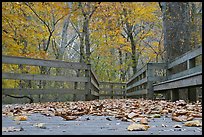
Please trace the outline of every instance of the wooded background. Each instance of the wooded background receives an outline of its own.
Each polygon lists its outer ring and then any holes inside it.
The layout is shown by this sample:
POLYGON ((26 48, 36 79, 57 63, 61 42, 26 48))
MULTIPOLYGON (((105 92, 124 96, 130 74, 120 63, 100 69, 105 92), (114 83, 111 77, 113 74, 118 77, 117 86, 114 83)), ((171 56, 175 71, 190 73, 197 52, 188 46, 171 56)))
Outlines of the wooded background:
MULTIPOLYGON (((2 2, 2 51, 3 55, 18 56, 33 58, 62 60, 72 62, 82 62, 90 65, 100 81, 125 82, 129 79, 143 66, 148 62, 168 62, 174 59, 180 55, 202 44, 202 2, 109 2, 2 2)), ((13 72, 35 74, 51 74, 61 76, 66 74, 73 75, 73 74, 80 75, 80 70, 74 70, 72 71, 60 68, 45 67, 41 66, 12 65, 2 64, 2 71, 7 72, 13 72)), ((31 82, 30 80, 11 80, 3 79, 2 83, 2 87, 11 88, 22 88, 27 87, 31 88, 58 87, 80 86, 75 83, 75 85, 50 81, 48 84, 46 81, 31 82)))

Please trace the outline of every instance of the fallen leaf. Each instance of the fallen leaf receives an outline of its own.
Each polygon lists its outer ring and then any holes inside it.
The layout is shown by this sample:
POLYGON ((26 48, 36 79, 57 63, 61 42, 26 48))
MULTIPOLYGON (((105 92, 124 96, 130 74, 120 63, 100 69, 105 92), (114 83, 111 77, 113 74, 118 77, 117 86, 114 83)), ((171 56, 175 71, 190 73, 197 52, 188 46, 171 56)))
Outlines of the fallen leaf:
POLYGON ((130 118, 130 119, 136 116, 137 116, 139 115, 133 112, 132 112, 128 114, 128 118, 130 118))
POLYGON ((194 126, 197 127, 201 127, 202 125, 202 124, 199 120, 195 120, 193 121, 189 121, 184 123, 185 126, 194 127, 194 126))
POLYGON ((61 115, 61 117, 62 117, 66 120, 74 120, 78 118, 78 116, 69 116, 61 115))
POLYGON ((106 120, 111 121, 113 121, 108 117, 107 116, 106 120))
POLYGON ((181 128, 183 126, 179 125, 175 125, 172 127, 177 128, 181 128))
POLYGON ((148 125, 148 123, 147 118, 142 118, 140 121, 141 124, 148 125))
POLYGON ((19 131, 23 131, 23 128, 22 127, 18 128, 16 128, 12 126, 13 127, 2 127, 2 132, 12 132, 19 131))
POLYGON ((173 120, 177 122, 182 122, 182 119, 178 117, 174 117, 176 116, 172 117, 172 121, 173 120))
POLYGON ((194 119, 195 118, 191 116, 187 118, 187 121, 190 121, 194 119))
POLYGON ((151 127, 147 125, 132 123, 134 124, 130 124, 127 129, 129 130, 127 131, 145 131, 149 129, 147 128, 151 127))
POLYGON ((13 120, 18 121, 26 121, 27 120, 27 116, 17 116, 13 118, 15 119, 13 120))
POLYGON ((160 118, 162 116, 159 114, 154 114, 149 117, 153 118, 160 118))
POLYGON ((199 114, 192 114, 193 117, 202 118, 202 113, 197 113, 199 114))
POLYGON ((45 124, 46 123, 38 123, 36 124, 33 125, 39 128, 46 129, 45 124))

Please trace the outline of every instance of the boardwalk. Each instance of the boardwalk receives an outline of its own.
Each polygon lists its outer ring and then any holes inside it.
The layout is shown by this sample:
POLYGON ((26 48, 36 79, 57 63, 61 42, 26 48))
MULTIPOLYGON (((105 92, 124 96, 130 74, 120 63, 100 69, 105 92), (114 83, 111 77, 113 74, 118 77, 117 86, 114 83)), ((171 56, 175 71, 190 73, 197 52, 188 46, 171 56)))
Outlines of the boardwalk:
POLYGON ((75 120, 71 121, 65 121, 60 117, 55 116, 53 117, 49 117, 39 114, 32 114, 28 119, 27 121, 20 121, 20 124, 18 124, 10 118, 8 117, 2 117, 2 127, 8 127, 13 126, 17 128, 23 127, 23 131, 11 132, 2 132, 3 135, 202 135, 202 127, 189 127, 183 126, 180 128, 174 128, 173 126, 177 124, 182 125, 182 122, 177 122, 173 121, 169 118, 161 117, 163 118, 156 118, 149 123, 150 127, 147 131, 128 131, 127 128, 132 122, 126 122, 119 120, 115 119, 114 117, 108 116, 92 116, 86 115, 82 116, 75 120), (32 125, 37 123, 45 123, 46 129, 42 129, 34 126, 32 125), (167 127, 162 127, 165 126, 167 127))

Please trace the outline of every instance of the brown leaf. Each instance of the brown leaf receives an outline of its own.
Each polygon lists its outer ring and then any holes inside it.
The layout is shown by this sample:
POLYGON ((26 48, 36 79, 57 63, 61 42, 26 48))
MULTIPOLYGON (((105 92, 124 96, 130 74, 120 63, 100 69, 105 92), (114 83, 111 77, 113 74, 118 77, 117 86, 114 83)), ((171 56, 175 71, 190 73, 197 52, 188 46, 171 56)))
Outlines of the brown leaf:
POLYGON ((127 131, 145 131, 149 129, 147 128, 151 127, 147 125, 132 123, 134 124, 130 124, 127 129, 129 130, 127 131))
POLYGON ((202 113, 198 113, 200 114, 192 114, 193 117, 202 118, 202 113))
POLYGON ((168 114, 168 110, 162 110, 161 113, 164 114, 168 114))
POLYGON ((181 118, 174 116, 173 115, 172 120, 173 120, 177 122, 181 122, 183 120, 181 118))
POLYGON ((16 128, 12 126, 13 127, 2 127, 2 132, 12 132, 19 131, 23 131, 23 128, 22 127, 18 128, 16 128))
POLYGON ((183 126, 179 125, 175 125, 172 127, 177 128, 181 128, 183 126))
POLYGON ((201 127, 202 125, 202 124, 199 120, 195 120, 193 121, 189 121, 184 123, 185 126, 194 127, 194 126, 197 127, 201 127))
POLYGON ((184 115, 189 111, 183 110, 177 110, 176 113, 178 115, 184 115))
POLYGON ((45 124, 46 123, 36 123, 38 124, 34 124, 34 126, 44 129, 46 129, 45 124))
POLYGON ((60 116, 64 118, 64 120, 74 120, 78 118, 78 116, 68 116, 62 115, 60 116))
POLYGON ((132 118, 137 116, 139 115, 133 112, 132 112, 130 113, 129 113, 127 117, 131 119, 132 118))
POLYGON ((148 125, 148 123, 147 118, 142 118, 140 121, 141 124, 148 125))
POLYGON ((15 119, 13 120, 18 121, 26 121, 27 120, 27 116, 17 116, 13 118, 15 119))
POLYGON ((187 118, 187 121, 190 121, 194 119, 195 118, 191 116, 187 118))

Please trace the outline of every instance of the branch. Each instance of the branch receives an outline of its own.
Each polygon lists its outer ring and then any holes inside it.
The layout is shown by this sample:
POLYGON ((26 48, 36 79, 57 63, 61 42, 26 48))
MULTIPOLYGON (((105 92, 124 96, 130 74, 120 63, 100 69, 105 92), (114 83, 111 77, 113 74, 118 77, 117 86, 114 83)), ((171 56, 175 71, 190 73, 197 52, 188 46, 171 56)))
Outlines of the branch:
MULTIPOLYGON (((98 6, 95 6, 93 10, 89 16, 90 19, 91 17, 98 7, 98 6)), ((100 5, 101 2, 98 2, 98 5, 100 5)))
POLYGON ((34 99, 28 96, 15 96, 7 94, 4 95, 7 96, 14 98, 28 98, 30 101, 30 103, 33 103, 34 100, 32 100, 34 99))
POLYGON ((47 28, 50 33, 52 32, 51 29, 50 29, 48 24, 38 15, 30 5, 26 2, 24 2, 26 6, 28 6, 37 17, 47 28))
POLYGON ((162 7, 161 2, 158 2, 159 6, 162 12, 162 7))
POLYGON ((81 36, 79 31, 72 22, 70 19, 70 22, 72 26, 76 32, 79 36, 80 38, 81 36))
POLYGON ((78 37, 78 35, 76 35, 73 37, 72 38, 66 45, 65 48, 67 48, 67 46, 74 42, 78 37))
POLYGON ((83 9, 81 2, 78 3, 80 4, 78 4, 81 9, 83 15, 86 19, 86 14, 84 10, 83 9))

